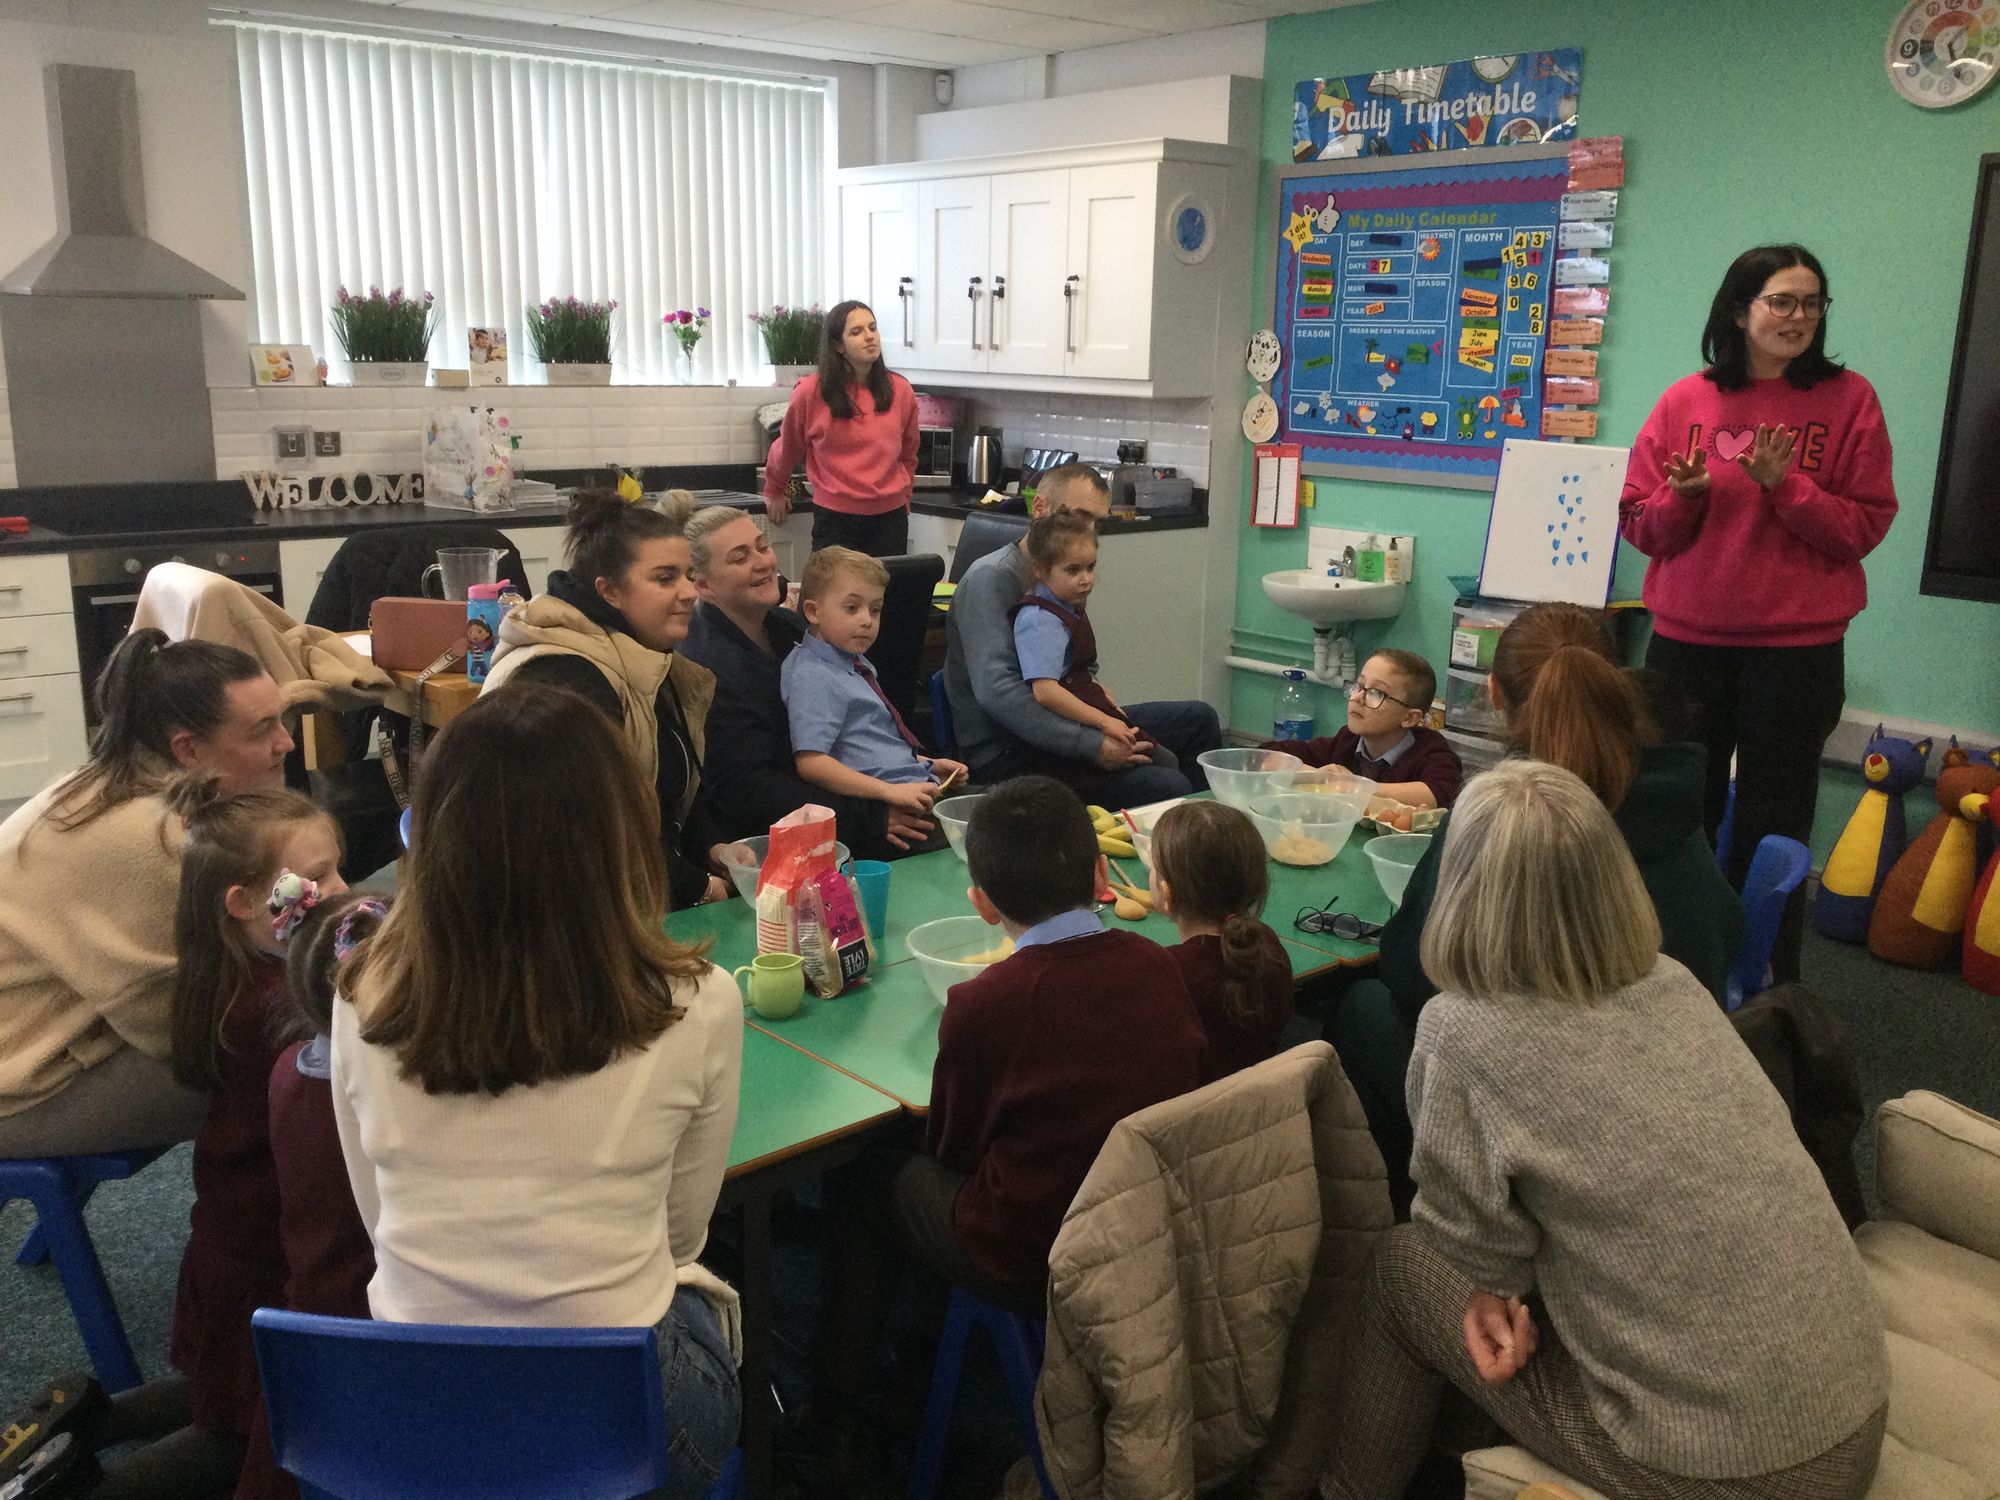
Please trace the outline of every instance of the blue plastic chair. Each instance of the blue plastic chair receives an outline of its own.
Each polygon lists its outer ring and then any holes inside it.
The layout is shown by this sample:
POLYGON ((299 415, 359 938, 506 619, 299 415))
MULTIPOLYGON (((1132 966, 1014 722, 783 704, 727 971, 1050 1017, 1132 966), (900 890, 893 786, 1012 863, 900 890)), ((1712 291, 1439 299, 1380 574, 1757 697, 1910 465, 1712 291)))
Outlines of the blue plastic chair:
POLYGON ((1045 1343, 1045 1321, 1009 1311, 962 1288, 953 1287, 937 1355, 923 1425, 907 1491, 908 1500, 935 1500, 971 1330, 976 1326, 983 1328, 995 1346, 1008 1394, 1045 1500, 1057 1500, 1045 1469, 1033 1413, 1033 1399, 1045 1343))
POLYGON ((83 1209, 100 1183, 129 1178, 163 1154, 167 1147, 157 1146, 121 1152, 60 1158, 0 1159, 0 1206, 16 1198, 27 1200, 36 1212, 36 1224, 15 1257, 17 1265, 32 1266, 53 1259, 91 1365, 102 1387, 113 1393, 136 1387, 141 1379, 136 1359, 83 1216, 83 1209))
MULTIPOLYGON (((668 1474, 666 1425, 657 1347, 652 1328, 510 1328, 382 1323, 267 1309, 253 1313, 253 1332, 274 1451, 279 1466, 299 1479, 306 1500, 488 1500, 497 1496, 559 1495, 580 1500, 630 1500, 663 1486, 668 1474)), ((742 1491, 740 1450, 710 1492, 711 1500, 731 1500, 742 1491)))
POLYGON ((1732 1011, 1766 987, 1770 960, 1786 905, 1810 869, 1811 851, 1800 841, 1772 834, 1760 841, 1742 889, 1745 922, 1742 942, 1728 981, 1728 1009, 1732 1011))
POLYGON ((945 683, 945 671, 940 669, 932 673, 928 683, 928 689, 931 712, 931 739, 938 753, 955 757, 955 740, 948 692, 945 683))
POLYGON ((1732 778, 1728 785, 1723 814, 1717 829, 1715 850, 1718 867, 1727 875, 1735 819, 1736 781, 1732 778))

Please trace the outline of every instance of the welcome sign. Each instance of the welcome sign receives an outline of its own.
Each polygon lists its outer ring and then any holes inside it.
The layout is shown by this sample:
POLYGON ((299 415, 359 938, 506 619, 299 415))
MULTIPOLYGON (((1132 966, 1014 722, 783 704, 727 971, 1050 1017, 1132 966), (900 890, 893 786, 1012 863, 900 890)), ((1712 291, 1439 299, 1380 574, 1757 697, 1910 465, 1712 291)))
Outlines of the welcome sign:
POLYGON ((1570 140, 1575 137, 1582 50, 1570 49, 1477 58, 1445 64, 1302 81, 1295 90, 1293 159, 1294 163, 1570 140))

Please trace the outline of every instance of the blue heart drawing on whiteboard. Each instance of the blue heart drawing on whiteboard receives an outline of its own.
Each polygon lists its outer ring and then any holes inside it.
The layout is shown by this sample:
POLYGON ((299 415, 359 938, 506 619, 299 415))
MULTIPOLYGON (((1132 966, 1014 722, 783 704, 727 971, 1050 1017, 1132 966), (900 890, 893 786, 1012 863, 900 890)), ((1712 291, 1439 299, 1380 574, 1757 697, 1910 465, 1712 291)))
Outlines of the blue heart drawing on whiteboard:
POLYGON ((1555 505, 1561 508, 1561 517, 1547 524, 1546 530, 1552 537, 1551 566, 1574 566, 1580 561, 1588 563, 1588 552, 1567 551, 1565 545, 1573 546, 1581 537, 1581 529, 1586 517, 1578 511, 1584 497, 1579 493, 1572 493, 1569 487, 1579 483, 1581 476, 1577 474, 1563 474, 1560 482, 1562 487, 1554 497, 1555 505), (1567 538, 1572 519, 1576 522, 1579 534, 1577 538, 1567 538))

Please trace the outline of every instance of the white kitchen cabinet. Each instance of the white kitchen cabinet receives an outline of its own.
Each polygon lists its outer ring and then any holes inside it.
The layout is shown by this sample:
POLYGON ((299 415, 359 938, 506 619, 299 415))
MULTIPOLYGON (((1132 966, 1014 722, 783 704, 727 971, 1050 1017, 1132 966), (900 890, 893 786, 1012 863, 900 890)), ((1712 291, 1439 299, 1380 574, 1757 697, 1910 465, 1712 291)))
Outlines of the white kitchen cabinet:
POLYGON ((918 185, 918 277, 914 301, 918 333, 910 362, 929 370, 968 372, 986 368, 983 335, 991 217, 991 180, 983 176, 926 181, 918 185))
POLYGON ((908 553, 912 555, 931 554, 944 559, 948 576, 962 522, 960 518, 912 512, 909 523, 908 553))
POLYGON ((82 764, 89 750, 80 677, 75 672, 48 676, 14 678, 0 681, 0 799, 29 798, 58 777, 82 764))
POLYGON ((306 618, 321 580, 333 556, 347 539, 344 535, 283 541, 279 545, 281 606, 293 619, 303 622, 306 618))
POLYGON ((51 554, 0 559, 0 802, 30 797, 83 762, 89 750, 67 557, 51 554))
POLYGON ((844 296, 858 296, 874 310, 892 367, 905 361, 916 345, 914 297, 918 262, 918 188, 914 182, 894 182, 850 187, 843 192, 841 219, 844 296))
POLYGON ((987 289, 987 369, 997 373, 1055 375, 1065 374, 1065 281, 1073 173, 1058 171, 1004 173, 991 178, 989 229, 989 285, 987 289))
POLYGON ((565 527, 553 524, 532 527, 512 526, 503 528, 505 534, 520 553, 527 577, 526 582, 532 594, 538 596, 546 590, 549 573, 563 563, 565 527))
POLYGON ((1067 174, 1068 181, 1065 374, 1082 378, 1147 379, 1151 373, 1152 297, 1155 278, 1155 237, 1152 233, 1159 172, 1119 164, 1075 169, 1067 174))
POLYGON ((918 162, 849 170, 841 175, 842 294, 871 296, 896 369, 922 382, 947 377, 960 386, 1045 389, 1055 380, 1074 390, 1152 396, 1207 396, 1213 389, 1227 298, 1239 294, 1252 226, 1236 153, 1212 145, 1160 140, 945 162, 918 162), (915 201, 915 269, 908 284, 887 277, 905 239, 899 226, 911 193, 915 201), (900 311, 884 313, 891 295, 909 308, 914 335, 899 349, 900 311), (1207 236, 1175 247, 1175 224, 1206 225, 1207 236), (1228 236, 1228 253, 1209 253, 1228 236))

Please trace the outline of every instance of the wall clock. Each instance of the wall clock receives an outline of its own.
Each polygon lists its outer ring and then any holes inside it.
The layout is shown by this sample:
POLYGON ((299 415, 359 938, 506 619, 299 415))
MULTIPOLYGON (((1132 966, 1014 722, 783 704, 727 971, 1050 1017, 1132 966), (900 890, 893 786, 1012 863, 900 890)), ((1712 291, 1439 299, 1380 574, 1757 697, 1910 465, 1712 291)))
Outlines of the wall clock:
POLYGON ((1941 108, 1965 102, 1993 83, 2000 60, 2000 0, 1911 0, 1896 18, 1885 44, 1885 64, 1893 87, 1908 101, 1925 108, 1941 108))
POLYGON ((1206 202, 1190 194, 1177 200, 1168 211, 1167 226, 1169 243, 1176 257, 1185 263, 1195 263, 1204 259, 1213 247, 1214 222, 1206 202))

